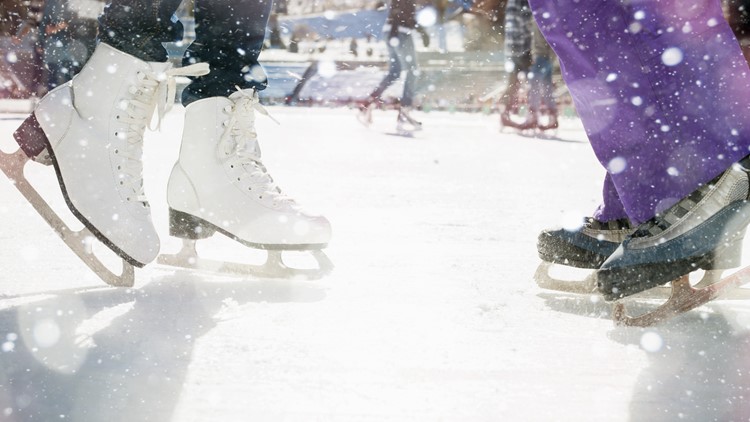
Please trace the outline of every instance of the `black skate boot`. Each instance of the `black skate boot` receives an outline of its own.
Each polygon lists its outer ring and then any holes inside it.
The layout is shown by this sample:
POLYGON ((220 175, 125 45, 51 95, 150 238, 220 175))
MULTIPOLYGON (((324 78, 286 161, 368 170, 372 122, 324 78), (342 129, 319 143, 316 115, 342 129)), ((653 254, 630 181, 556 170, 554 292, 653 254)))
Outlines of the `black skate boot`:
POLYGON ((598 269, 606 260, 634 230, 629 220, 625 219, 603 222, 587 216, 584 224, 580 229, 573 231, 562 229, 543 230, 539 235, 537 245, 539 257, 546 262, 587 269, 598 269))
POLYGON ((556 269, 557 265, 587 270, 597 270, 619 246, 622 241, 634 231, 628 219, 623 219, 604 222, 588 217, 581 228, 573 231, 562 229, 545 230, 539 235, 537 246, 539 256, 542 260, 535 273, 534 278, 538 286, 544 289, 581 294, 590 294, 596 292, 596 281, 591 271, 587 271, 556 269))
POLYGON ((702 186, 668 210, 638 227, 607 260, 596 274, 598 288, 607 300, 614 300, 665 284, 699 269, 726 269, 739 266, 742 242, 750 219, 750 204, 748 200, 750 189, 750 156, 731 167, 714 180, 702 186))

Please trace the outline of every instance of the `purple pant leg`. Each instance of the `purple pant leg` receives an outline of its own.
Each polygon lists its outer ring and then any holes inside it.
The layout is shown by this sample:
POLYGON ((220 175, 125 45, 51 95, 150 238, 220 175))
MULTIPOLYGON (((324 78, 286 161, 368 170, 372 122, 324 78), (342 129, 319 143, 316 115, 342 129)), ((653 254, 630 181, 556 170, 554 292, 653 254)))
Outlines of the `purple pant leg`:
POLYGON ((597 157, 608 172, 600 216, 618 218, 622 209, 634 222, 643 222, 669 207, 704 183, 709 181, 750 152, 750 72, 733 33, 723 17, 719 0, 529 0, 537 21, 545 37, 559 56, 564 77, 597 157))
POLYGON ((620 219, 629 218, 629 217, 624 208, 611 176, 608 172, 605 177, 604 184, 602 191, 603 199, 602 203, 593 214, 593 217, 601 221, 610 221, 620 219))

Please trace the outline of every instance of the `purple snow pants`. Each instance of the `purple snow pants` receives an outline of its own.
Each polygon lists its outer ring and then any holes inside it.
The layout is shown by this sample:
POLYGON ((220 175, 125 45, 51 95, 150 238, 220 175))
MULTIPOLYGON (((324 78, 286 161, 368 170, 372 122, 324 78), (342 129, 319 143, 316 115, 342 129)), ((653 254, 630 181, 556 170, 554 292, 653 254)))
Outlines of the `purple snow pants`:
POLYGON ((723 17, 720 0, 529 0, 535 17, 545 37, 559 57, 563 74, 596 155, 607 171, 603 192, 603 203, 594 216, 603 221, 626 217, 638 223, 648 220, 721 173, 733 163, 750 154, 750 71, 731 29, 723 17))

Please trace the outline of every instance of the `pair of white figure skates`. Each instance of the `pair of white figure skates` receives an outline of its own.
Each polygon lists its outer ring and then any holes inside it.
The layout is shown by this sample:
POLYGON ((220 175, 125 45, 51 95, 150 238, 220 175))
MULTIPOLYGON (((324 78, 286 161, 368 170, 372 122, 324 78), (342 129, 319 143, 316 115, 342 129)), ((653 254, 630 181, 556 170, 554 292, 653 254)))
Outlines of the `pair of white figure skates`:
MULTIPOLYGON (((144 133, 156 111, 160 120, 175 100, 175 76, 200 76, 210 72, 206 63, 174 69, 167 63, 145 62, 101 42, 83 69, 72 81, 49 92, 13 136, 21 148, 13 154, 3 154, 0 166, 16 186, 79 257, 107 283, 116 286, 133 286, 133 267, 141 267, 155 260, 160 251, 160 240, 153 224, 143 185, 142 145, 144 133), (72 212, 86 227, 80 231, 73 231, 58 217, 24 177, 23 169, 29 160, 53 166, 66 203, 72 212), (123 259, 122 274, 108 270, 89 247, 95 237, 123 259)), ((331 226, 326 218, 308 213, 276 186, 262 162, 254 124, 256 111, 266 115, 255 90, 239 90, 228 97, 214 97, 195 101, 187 106, 181 150, 169 180, 167 193, 170 216, 170 234, 184 239, 183 251, 174 256, 159 255, 160 263, 199 268, 204 264, 195 253, 195 242, 219 232, 249 247, 269 250, 266 265, 256 267, 237 264, 211 265, 212 269, 252 273, 268 277, 321 274, 330 270, 331 264, 321 250, 331 239, 331 226), (319 269, 297 270, 284 266, 280 256, 282 250, 309 250, 317 260, 319 269)))

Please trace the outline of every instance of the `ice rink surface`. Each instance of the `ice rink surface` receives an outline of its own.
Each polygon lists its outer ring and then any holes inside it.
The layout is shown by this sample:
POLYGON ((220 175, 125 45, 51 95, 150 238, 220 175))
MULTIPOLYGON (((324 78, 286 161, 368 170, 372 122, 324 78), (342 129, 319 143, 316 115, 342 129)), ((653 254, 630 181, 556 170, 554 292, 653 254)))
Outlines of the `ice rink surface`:
MULTIPOLYGON (((395 112, 376 111, 372 129, 360 126, 350 109, 269 108, 281 125, 261 116, 256 121, 265 163, 280 186, 302 203, 323 213, 333 222, 334 238, 326 252, 337 266, 332 274, 319 280, 270 280, 234 277, 152 265, 137 271, 135 289, 118 289, 106 287, 67 248, 3 176, 0 185, 0 421, 553 421, 721 421, 750 419, 750 305, 744 302, 717 302, 651 329, 616 328, 611 321, 611 305, 591 297, 541 291, 534 283, 537 233, 547 227, 573 224, 596 207, 603 172, 592 153, 579 122, 565 119, 555 138, 541 139, 500 132, 496 116, 440 112, 418 113, 426 129, 414 138, 394 137, 395 112)), ((184 110, 178 106, 162 123, 162 131, 146 134, 145 183, 165 252, 177 251, 180 242, 168 237, 165 186, 179 148, 184 110)), ((237 260, 257 260, 263 255, 217 236, 201 247, 202 255, 237 260)), ((51 170, 34 164, 28 176, 65 212, 51 170)), ((24 116, 6 114, 0 120, 3 150, 13 150, 10 135, 24 116)), ((655 305, 639 303, 642 311, 655 305)))

